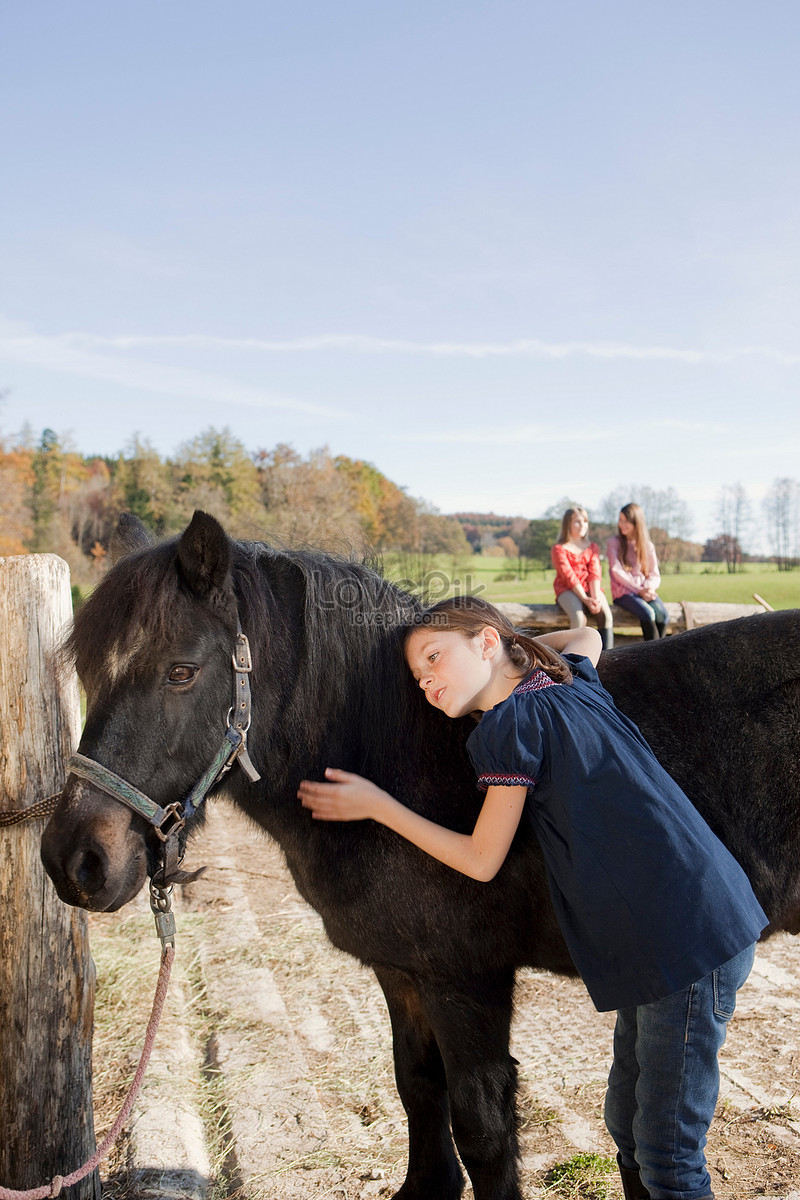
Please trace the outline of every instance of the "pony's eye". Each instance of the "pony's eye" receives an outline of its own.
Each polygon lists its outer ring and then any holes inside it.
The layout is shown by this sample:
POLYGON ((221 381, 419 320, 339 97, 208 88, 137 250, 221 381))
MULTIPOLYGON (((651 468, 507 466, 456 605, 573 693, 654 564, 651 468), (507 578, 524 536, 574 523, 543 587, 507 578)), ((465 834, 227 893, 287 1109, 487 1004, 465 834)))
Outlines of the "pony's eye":
POLYGON ((170 683, 182 684, 188 682, 193 679, 197 672, 197 668, 193 666, 185 664, 176 664, 169 670, 168 679, 170 683))

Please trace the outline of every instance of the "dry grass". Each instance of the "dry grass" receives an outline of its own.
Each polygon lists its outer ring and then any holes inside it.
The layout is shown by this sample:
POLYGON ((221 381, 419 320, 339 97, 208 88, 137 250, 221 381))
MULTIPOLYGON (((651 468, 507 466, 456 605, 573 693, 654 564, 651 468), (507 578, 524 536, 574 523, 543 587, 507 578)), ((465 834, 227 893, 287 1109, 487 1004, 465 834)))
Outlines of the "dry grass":
MULTIPOLYGON (((98 1142, 103 1138, 116 1119, 131 1083, 141 1054, 158 973, 159 947, 157 940, 151 936, 152 916, 138 907, 128 907, 120 913, 89 917, 91 947, 97 975, 93 1053, 93 1091, 95 1128, 98 1142), (142 981, 152 975, 152 989, 149 993, 142 981)), ((123 1137, 112 1150, 102 1167, 104 1171, 117 1170, 125 1165, 126 1143, 123 1137)))

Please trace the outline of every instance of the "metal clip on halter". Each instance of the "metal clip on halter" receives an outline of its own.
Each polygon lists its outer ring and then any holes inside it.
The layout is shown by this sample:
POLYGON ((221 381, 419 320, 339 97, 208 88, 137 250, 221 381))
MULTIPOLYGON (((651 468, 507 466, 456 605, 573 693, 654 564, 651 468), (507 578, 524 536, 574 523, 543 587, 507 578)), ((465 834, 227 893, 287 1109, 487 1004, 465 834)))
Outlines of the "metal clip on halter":
POLYGON ((176 922, 171 906, 172 886, 163 888, 150 881, 150 905, 154 916, 157 935, 162 943, 162 955, 168 946, 175 947, 176 922))

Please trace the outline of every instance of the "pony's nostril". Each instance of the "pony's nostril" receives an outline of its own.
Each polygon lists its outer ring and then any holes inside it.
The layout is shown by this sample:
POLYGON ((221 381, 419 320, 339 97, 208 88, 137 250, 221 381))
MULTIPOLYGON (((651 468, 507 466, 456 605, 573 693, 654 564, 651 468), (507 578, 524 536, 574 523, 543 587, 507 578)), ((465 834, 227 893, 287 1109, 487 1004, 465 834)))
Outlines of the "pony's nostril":
POLYGON ((68 874, 86 895, 91 895, 104 887, 106 882, 105 860, 97 853, 89 848, 77 853, 70 864, 68 874))

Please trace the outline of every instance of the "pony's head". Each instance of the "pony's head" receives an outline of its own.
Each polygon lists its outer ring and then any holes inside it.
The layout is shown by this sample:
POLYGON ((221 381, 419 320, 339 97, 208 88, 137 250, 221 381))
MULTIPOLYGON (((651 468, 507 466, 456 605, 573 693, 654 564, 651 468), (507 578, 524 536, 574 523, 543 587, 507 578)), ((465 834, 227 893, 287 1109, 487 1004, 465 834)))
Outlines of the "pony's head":
MULTIPOLYGON (((252 650, 252 731, 247 745, 262 782, 257 786, 235 765, 218 785, 284 844, 307 817, 295 799, 299 780, 333 762, 368 775, 397 794, 429 801, 447 789, 438 776, 452 778, 453 762, 431 752, 430 721, 440 716, 427 708, 403 661, 402 634, 419 613, 420 604, 362 563, 312 550, 277 550, 263 544, 233 541, 213 518, 197 512, 181 536, 156 544, 136 517, 123 516, 111 547, 114 565, 77 614, 67 646, 87 695, 87 717, 76 764, 42 842, 43 861, 63 900, 95 910, 114 910, 125 904, 160 866, 161 843, 152 824, 118 798, 120 789, 102 790, 110 774, 143 794, 158 809, 183 803, 209 768, 224 737, 237 679, 231 662, 240 623, 252 650)), ((322 858, 330 854, 331 833, 309 819, 301 840, 322 858)))
MULTIPOLYGON (((118 775, 163 808, 184 799, 222 740, 231 699, 232 654, 237 630, 237 601, 232 578, 232 544, 216 520, 198 512, 181 537, 155 545, 142 524, 129 514, 121 519, 111 550, 116 563, 78 613, 66 647, 86 691, 87 715, 78 753, 118 775)), ((159 837, 145 819, 89 781, 70 774, 59 807, 42 835, 42 858, 62 900, 98 911, 115 910, 131 899, 158 865, 159 837)))

